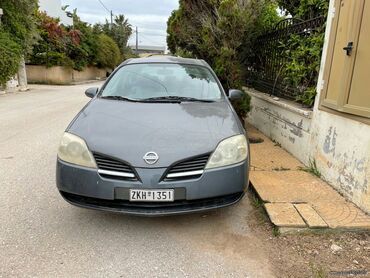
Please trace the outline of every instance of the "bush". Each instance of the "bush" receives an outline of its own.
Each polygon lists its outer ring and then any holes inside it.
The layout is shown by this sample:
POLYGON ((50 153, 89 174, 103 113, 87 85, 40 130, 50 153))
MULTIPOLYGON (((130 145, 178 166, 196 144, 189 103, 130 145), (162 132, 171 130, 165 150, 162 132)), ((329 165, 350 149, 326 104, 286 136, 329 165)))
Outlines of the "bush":
MULTIPOLYGON (((194 1, 190 1, 180 0, 180 5, 179 9, 173 12, 168 21, 167 35, 167 41, 170 51, 175 54, 199 58, 206 60, 214 69, 226 91, 230 89, 240 89, 245 81, 245 59, 250 53, 251 46, 255 38, 262 32, 269 27, 277 23, 280 19, 277 10, 277 4, 272 0, 261 0, 257 1, 241 0, 230 0, 216 1, 212 0, 194 1)), ((240 117, 244 117, 250 109, 248 95, 244 100, 234 105, 240 117)))
POLYGON ((309 36, 291 35, 286 45, 283 44, 279 47, 283 50, 281 54, 286 56, 286 62, 282 69, 282 74, 284 77, 284 83, 289 87, 297 89, 297 96, 295 100, 310 108, 314 103, 316 92, 316 86, 319 70, 323 43, 324 43, 324 28, 309 36))
POLYGON ((0 30, 0 58, 1 56, 0 63, 0 85, 5 85, 9 78, 17 73, 22 53, 22 49, 20 45, 14 41, 10 35, 6 32, 0 30))
POLYGON ((37 6, 38 0, 0 0, 0 6, 3 10, 4 14, 1 18, 0 31, 0 85, 3 85, 17 72, 21 58, 29 49, 33 43, 33 37, 35 36, 34 27, 34 20, 32 15, 37 6))
POLYGON ((240 100, 234 101, 232 101, 232 104, 236 112, 240 118, 241 120, 247 116, 247 114, 250 110, 250 105, 251 97, 247 94, 243 94, 243 96, 240 100))
MULTIPOLYGON (((76 8, 73 12, 73 19, 74 25, 67 27, 61 24, 58 19, 50 17, 44 12, 35 12, 36 23, 39 39, 38 43, 34 46, 31 54, 27 57, 30 64, 43 65, 48 67, 57 66, 64 66, 71 67, 76 70, 81 71, 88 66, 93 66, 114 68, 124 57, 132 55, 128 48, 124 47, 121 52, 112 35, 109 24, 101 25, 97 24, 93 26, 79 19, 76 8)), ((130 34, 131 27, 122 15, 116 18, 114 28, 118 30, 120 26, 125 27, 125 33, 115 34, 122 44, 126 43, 125 36, 130 34)))
POLYGON ((115 41, 110 37, 104 34, 100 34, 97 38, 98 44, 98 46, 96 58, 98 66, 103 67, 114 68, 117 66, 121 59, 121 55, 120 50, 117 45, 115 41))

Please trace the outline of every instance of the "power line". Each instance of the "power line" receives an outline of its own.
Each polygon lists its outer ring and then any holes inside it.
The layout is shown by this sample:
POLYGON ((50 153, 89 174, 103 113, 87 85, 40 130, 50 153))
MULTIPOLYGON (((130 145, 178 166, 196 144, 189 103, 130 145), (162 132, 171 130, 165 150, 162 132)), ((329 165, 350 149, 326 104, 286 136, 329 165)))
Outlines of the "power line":
POLYGON ((110 11, 101 0, 98 0, 98 1, 108 13, 111 13, 111 9, 110 11))
POLYGON ((104 3, 103 4, 102 0, 98 0, 98 1, 102 6, 110 15, 111 24, 111 28, 112 30, 113 22, 113 18, 114 14, 113 16, 113 11, 108 9, 104 3))

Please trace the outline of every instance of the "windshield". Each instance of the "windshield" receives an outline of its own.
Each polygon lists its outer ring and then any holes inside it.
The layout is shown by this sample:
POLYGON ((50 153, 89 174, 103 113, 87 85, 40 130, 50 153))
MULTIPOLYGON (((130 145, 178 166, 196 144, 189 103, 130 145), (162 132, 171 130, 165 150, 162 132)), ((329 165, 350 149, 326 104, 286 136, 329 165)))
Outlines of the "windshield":
POLYGON ((100 97, 118 97, 122 99, 139 100, 162 99, 173 99, 177 97, 190 100, 216 100, 221 98, 221 92, 217 82, 214 77, 208 69, 204 67, 190 65, 157 63, 159 64, 136 64, 124 66, 118 70, 107 84, 100 97))

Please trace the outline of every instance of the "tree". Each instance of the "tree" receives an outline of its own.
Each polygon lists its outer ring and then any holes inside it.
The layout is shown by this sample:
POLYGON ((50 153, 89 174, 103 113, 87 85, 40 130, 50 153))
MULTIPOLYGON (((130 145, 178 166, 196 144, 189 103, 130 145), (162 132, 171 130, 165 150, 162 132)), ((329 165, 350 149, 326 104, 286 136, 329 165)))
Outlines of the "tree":
POLYGON ((29 50, 32 45, 33 39, 36 34, 35 29, 35 21, 33 15, 37 8, 38 0, 0 0, 0 6, 3 10, 4 14, 2 17, 2 27, 4 32, 11 34, 15 41, 22 47, 23 51, 29 50))
MULTIPOLYGON (((206 60, 215 70, 226 90, 230 88, 240 89, 244 82, 247 62, 244 60, 251 55, 250 50, 253 43, 257 36, 267 29, 272 27, 281 19, 277 12, 278 7, 274 0, 205 0, 201 1, 193 0, 180 0, 179 10, 174 10, 168 21, 167 35, 167 41, 170 51, 175 54, 196 57, 206 60)), ((243 118, 250 107, 250 98, 246 95, 243 99, 233 104, 239 115, 243 118)))
POLYGON ((279 7, 288 14, 295 18, 299 18, 304 20, 314 18, 322 15, 326 13, 329 4, 329 0, 277 0, 279 7))
POLYGON ((3 85, 12 76, 16 74, 22 56, 26 54, 31 48, 36 35, 35 30, 35 22, 33 17, 33 13, 36 9, 38 1, 36 0, 0 0, 0 6, 3 10, 4 14, 2 17, 2 23, 0 27, 0 55, 1 59, 0 66, 0 85, 3 85))
POLYGON ((117 45, 113 39, 107 35, 103 34, 101 34, 97 37, 99 46, 97 54, 97 62, 99 66, 103 67, 107 67, 112 69, 115 68, 120 61, 121 60, 120 55, 120 51, 117 45))
POLYGON ((120 60, 121 56, 119 49, 115 41, 110 37, 102 32, 103 30, 82 21, 77 14, 76 8, 72 13, 74 26, 65 26, 59 23, 59 19, 53 18, 49 16, 44 12, 37 11, 35 15, 37 30, 40 38, 38 42, 34 47, 32 53, 28 56, 30 64, 45 65, 48 67, 57 66, 63 66, 72 67, 76 70, 81 71, 87 66, 109 67, 114 68, 120 60))
POLYGON ((21 58, 22 52, 20 45, 15 42, 7 32, 0 32, 0 58, 1 56, 0 63, 0 85, 4 85, 8 80, 12 76, 17 72, 21 58))
POLYGON ((169 18, 167 31, 168 35, 167 40, 169 48, 172 53, 185 53, 192 56, 204 59, 214 68, 225 88, 240 88, 242 84, 243 76, 242 64, 240 54, 251 45, 254 39, 266 28, 274 24, 280 19, 277 13, 277 7, 274 1, 266 0, 206 0, 202 1, 190 0, 180 0, 180 4, 179 9, 174 11, 169 18))
POLYGON ((94 26, 95 32, 102 33, 103 33, 109 36, 115 41, 118 46, 120 50, 120 52, 123 58, 129 53, 127 45, 129 37, 131 36, 133 32, 131 24, 129 24, 128 19, 122 14, 115 17, 114 20, 113 24, 112 24, 106 20, 105 24, 97 24, 94 26))

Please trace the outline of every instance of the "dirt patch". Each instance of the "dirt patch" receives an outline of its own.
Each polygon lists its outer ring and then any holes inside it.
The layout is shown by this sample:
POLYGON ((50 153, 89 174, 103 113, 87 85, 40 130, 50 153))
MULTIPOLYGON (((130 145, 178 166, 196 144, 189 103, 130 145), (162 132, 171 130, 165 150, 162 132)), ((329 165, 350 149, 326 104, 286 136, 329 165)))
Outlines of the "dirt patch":
POLYGON ((261 203, 250 193, 251 202, 255 208, 254 213, 246 216, 251 229, 253 230, 254 234, 259 234, 261 240, 266 243, 260 248, 265 248, 270 260, 273 265, 274 274, 279 277, 370 277, 370 232, 315 232, 285 235, 279 235, 278 231, 271 225, 263 208, 261 203))
POLYGON ((250 144, 259 144, 264 142, 264 139, 260 137, 254 136, 250 136, 248 137, 250 144))

